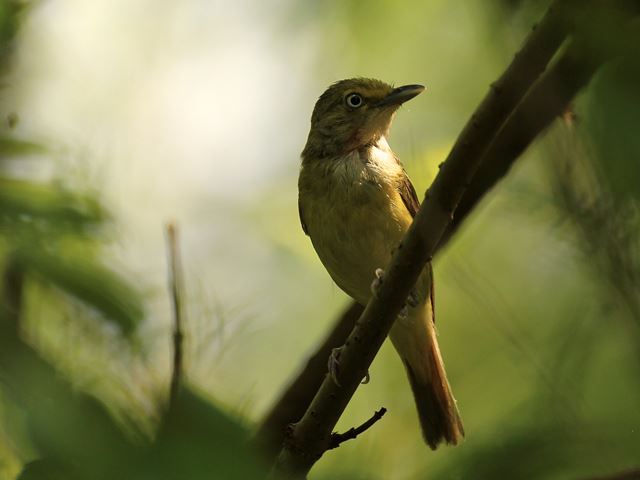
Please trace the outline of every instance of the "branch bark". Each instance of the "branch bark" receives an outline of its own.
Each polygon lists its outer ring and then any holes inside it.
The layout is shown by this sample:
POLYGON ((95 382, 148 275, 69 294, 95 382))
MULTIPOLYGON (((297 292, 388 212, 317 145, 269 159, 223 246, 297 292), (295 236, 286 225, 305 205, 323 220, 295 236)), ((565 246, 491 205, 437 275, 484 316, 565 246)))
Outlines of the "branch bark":
POLYGON ((342 386, 338 387, 330 377, 326 377, 311 404, 300 421, 294 424, 276 461, 274 472, 286 478, 304 478, 311 467, 329 447, 331 432, 386 337, 409 292, 427 262, 431 260, 445 231, 451 223, 455 209, 496 133, 525 94, 543 71, 567 34, 561 11, 566 2, 557 1, 551 7, 538 27, 534 29, 503 75, 493 84, 490 91, 466 125, 432 185, 428 191, 411 227, 386 270, 386 276, 377 296, 371 299, 347 340, 341 352, 342 386))

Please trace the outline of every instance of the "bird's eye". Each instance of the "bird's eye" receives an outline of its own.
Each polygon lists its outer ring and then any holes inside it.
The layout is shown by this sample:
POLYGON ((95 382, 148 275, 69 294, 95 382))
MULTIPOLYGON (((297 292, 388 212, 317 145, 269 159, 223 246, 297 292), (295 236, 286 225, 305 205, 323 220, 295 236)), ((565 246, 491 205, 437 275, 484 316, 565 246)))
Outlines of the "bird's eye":
POLYGON ((356 93, 352 93, 347 96, 345 100, 348 107, 355 108, 361 107, 364 102, 363 101, 363 97, 356 93))

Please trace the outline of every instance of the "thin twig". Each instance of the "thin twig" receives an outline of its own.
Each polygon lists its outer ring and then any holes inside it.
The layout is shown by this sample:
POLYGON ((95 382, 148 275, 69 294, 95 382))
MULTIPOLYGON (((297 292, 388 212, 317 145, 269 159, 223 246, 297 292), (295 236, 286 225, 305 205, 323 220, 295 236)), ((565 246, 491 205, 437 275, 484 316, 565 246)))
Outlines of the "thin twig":
POLYGON ((174 405, 180 390, 183 372, 183 328, 184 316, 182 300, 183 285, 182 284, 182 275, 177 236, 177 229, 173 223, 169 223, 166 227, 166 231, 168 246, 170 268, 169 283, 172 296, 174 315, 173 350, 173 356, 172 373, 170 389, 169 406, 174 405))
POLYGON ((382 418, 386 414, 387 410, 384 406, 380 410, 376 411, 372 417, 358 427, 353 427, 341 434, 337 433, 332 433, 330 439, 328 450, 337 448, 346 441, 353 439, 370 428, 382 418))

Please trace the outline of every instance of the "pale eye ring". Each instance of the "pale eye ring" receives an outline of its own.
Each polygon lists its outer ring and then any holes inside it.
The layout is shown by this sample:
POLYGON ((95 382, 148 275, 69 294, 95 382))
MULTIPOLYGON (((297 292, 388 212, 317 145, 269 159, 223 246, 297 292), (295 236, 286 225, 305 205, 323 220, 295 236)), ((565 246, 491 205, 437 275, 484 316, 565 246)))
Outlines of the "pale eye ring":
POLYGON ((345 101, 348 107, 353 108, 357 108, 361 107, 364 103, 362 96, 356 93, 352 93, 348 95, 347 95, 345 99, 345 101))

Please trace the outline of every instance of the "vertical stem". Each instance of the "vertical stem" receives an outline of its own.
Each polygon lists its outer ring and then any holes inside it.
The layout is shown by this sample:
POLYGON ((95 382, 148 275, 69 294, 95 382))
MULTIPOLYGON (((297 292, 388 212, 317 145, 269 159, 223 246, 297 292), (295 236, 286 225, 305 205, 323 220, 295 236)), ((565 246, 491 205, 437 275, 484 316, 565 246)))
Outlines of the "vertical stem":
POLYGON ((183 288, 182 283, 182 275, 177 236, 177 229, 173 223, 169 223, 166 227, 166 231, 169 255, 169 285, 172 297, 174 318, 173 345, 173 355, 172 374, 170 388, 169 406, 174 405, 180 390, 182 380, 183 368, 183 325, 184 317, 182 297, 183 288))

